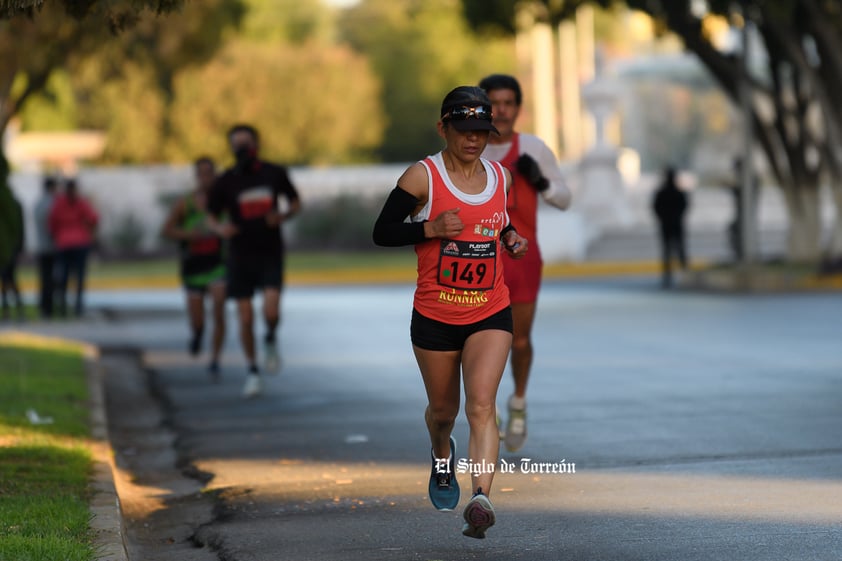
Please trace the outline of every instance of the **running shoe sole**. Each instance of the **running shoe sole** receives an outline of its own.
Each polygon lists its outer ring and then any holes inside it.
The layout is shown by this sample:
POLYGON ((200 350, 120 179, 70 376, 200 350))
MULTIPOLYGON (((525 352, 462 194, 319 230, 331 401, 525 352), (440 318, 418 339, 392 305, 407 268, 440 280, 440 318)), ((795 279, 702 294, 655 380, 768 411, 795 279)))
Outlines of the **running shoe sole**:
POLYGON ((465 536, 484 540, 486 531, 496 523, 496 517, 493 508, 488 498, 483 495, 476 495, 468 504, 465 509, 463 516, 465 523, 462 532, 465 536))

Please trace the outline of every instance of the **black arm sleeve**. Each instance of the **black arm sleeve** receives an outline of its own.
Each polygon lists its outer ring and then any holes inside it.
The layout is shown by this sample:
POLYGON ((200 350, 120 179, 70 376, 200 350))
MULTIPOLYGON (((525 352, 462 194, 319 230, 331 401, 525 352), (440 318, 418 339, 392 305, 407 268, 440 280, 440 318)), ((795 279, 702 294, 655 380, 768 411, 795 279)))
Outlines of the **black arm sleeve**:
POLYGON ((505 235, 509 232, 512 231, 516 231, 515 227, 510 223, 505 226, 501 231, 499 237, 502 240, 505 235))
POLYGON ((419 203, 417 198, 399 187, 395 187, 390 194, 381 211, 374 225, 373 234, 373 240, 376 245, 389 247, 393 247, 416 244, 426 240, 423 223, 415 223, 405 222, 406 218, 419 203))

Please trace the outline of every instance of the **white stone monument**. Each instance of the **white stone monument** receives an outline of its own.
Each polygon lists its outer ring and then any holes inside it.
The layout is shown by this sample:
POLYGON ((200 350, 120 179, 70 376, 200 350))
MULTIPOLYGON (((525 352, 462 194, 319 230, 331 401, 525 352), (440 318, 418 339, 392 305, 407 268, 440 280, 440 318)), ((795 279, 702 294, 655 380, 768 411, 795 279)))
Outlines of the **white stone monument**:
POLYGON ((620 150, 608 142, 605 131, 606 121, 614 111, 619 98, 618 84, 608 78, 598 77, 582 87, 582 98, 587 109, 592 113, 595 123, 595 144, 586 151, 579 164, 580 189, 575 200, 576 206, 584 216, 590 240, 596 239, 603 231, 620 229, 631 224, 632 216, 618 165, 620 150))

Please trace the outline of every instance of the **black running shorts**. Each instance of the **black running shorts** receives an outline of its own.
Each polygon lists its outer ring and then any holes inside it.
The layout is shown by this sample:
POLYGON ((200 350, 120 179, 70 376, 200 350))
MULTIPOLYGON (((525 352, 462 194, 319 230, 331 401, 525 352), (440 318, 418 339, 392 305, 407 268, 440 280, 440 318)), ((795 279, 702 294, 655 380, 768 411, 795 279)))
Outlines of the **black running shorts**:
POLYGON ((262 256, 231 256, 228 261, 227 268, 227 297, 233 299, 251 299, 257 290, 272 289, 282 290, 283 280, 283 260, 281 255, 268 257, 262 256))
POLYGON ((511 306, 506 308, 480 321, 465 325, 456 325, 438 321, 425 317, 413 308, 410 330, 412 344, 423 349, 437 351, 449 351, 462 350, 468 337, 480 331, 487 330, 501 330, 513 333, 513 324, 511 306))

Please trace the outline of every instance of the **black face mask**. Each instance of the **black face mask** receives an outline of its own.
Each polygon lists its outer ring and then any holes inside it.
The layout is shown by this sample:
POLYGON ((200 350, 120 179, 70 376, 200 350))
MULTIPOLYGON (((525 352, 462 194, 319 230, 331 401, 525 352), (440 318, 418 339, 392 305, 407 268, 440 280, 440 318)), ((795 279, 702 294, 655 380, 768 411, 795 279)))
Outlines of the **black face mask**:
POLYGON ((236 149, 234 153, 236 161, 235 169, 242 173, 249 173, 253 169, 256 159, 256 155, 254 150, 247 146, 243 146, 236 149))

